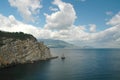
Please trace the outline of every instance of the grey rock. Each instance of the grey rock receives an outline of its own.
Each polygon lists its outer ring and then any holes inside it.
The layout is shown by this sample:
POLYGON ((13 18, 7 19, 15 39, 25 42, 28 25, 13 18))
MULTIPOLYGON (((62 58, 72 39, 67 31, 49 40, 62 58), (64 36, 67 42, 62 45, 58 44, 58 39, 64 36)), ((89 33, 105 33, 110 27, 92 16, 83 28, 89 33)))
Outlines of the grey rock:
POLYGON ((14 40, 11 38, 7 38, 9 39, 3 39, 3 44, 5 45, 1 46, 0 47, 0 67, 7 66, 8 66, 12 64, 16 64, 20 63, 24 64, 22 63, 32 62, 40 60, 46 60, 51 58, 52 57, 50 51, 50 49, 42 43, 40 42, 35 41, 37 40, 28 39, 24 40, 20 40, 18 39, 14 40))

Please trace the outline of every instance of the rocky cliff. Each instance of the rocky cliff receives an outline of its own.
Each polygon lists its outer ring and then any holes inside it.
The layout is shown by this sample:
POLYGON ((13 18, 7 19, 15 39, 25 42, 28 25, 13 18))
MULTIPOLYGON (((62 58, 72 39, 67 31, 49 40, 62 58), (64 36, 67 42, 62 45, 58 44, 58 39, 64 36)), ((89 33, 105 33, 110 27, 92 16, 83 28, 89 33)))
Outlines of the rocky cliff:
POLYGON ((38 42, 37 41, 32 35, 30 35, 22 33, 14 33, 14 36, 13 33, 0 32, 0 67, 3 67, 8 66, 12 64, 24 63, 37 61, 40 60, 46 60, 50 58, 51 58, 51 56, 49 48, 42 43, 38 42))

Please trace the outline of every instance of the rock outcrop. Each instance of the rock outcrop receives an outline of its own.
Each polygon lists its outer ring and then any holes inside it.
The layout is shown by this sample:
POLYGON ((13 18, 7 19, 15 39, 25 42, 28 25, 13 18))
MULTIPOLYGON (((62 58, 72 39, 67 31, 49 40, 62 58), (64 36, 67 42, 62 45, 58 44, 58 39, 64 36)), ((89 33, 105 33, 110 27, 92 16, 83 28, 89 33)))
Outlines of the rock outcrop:
MULTIPOLYGON (((6 67, 12 64, 26 63, 31 62, 37 61, 40 60, 46 60, 51 58, 51 56, 49 48, 46 46, 41 42, 37 42, 37 41, 33 36, 29 35, 29 36, 27 39, 25 36, 27 35, 25 34, 21 36, 24 36, 25 37, 25 38, 26 39, 22 38, 24 39, 19 38, 21 37, 20 35, 18 39, 18 37, 16 38, 12 37, 14 36, 10 37, 6 37, 5 35, 3 36, 2 34, 2 38, 0 35, 1 42, 0 43, 0 67, 6 67)), ((6 32, 2 32, 3 35, 6 32)), ((12 33, 8 34, 11 35, 12 35, 12 33)), ((19 33, 15 34, 18 35, 19 35, 19 33)))

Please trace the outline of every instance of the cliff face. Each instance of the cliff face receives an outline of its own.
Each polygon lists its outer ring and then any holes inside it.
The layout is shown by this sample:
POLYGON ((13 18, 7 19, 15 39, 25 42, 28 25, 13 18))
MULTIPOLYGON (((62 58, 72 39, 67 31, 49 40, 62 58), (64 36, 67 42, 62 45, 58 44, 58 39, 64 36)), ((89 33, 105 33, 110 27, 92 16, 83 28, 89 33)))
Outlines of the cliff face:
POLYGON ((44 45, 43 43, 37 42, 37 41, 34 37, 23 40, 10 38, 3 37, 1 38, 2 40, 2 45, 0 47, 0 67, 7 66, 12 65, 10 64, 24 63, 31 62, 39 60, 46 60, 50 58, 51 58, 51 56, 49 48, 44 45))

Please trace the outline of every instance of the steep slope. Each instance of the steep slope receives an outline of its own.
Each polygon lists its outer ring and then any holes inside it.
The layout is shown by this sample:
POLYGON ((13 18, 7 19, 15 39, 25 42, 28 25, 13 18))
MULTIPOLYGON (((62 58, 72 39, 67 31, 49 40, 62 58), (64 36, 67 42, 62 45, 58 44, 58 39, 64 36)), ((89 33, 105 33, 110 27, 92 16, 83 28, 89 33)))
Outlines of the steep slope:
POLYGON ((50 58, 51 58, 51 56, 49 48, 42 43, 38 42, 37 43, 36 37, 35 39, 32 35, 21 33, 22 32, 18 33, 14 33, 4 32, 0 31, 0 67, 3 67, 8 66, 12 64, 24 63, 31 62, 39 60, 46 60, 50 58))

